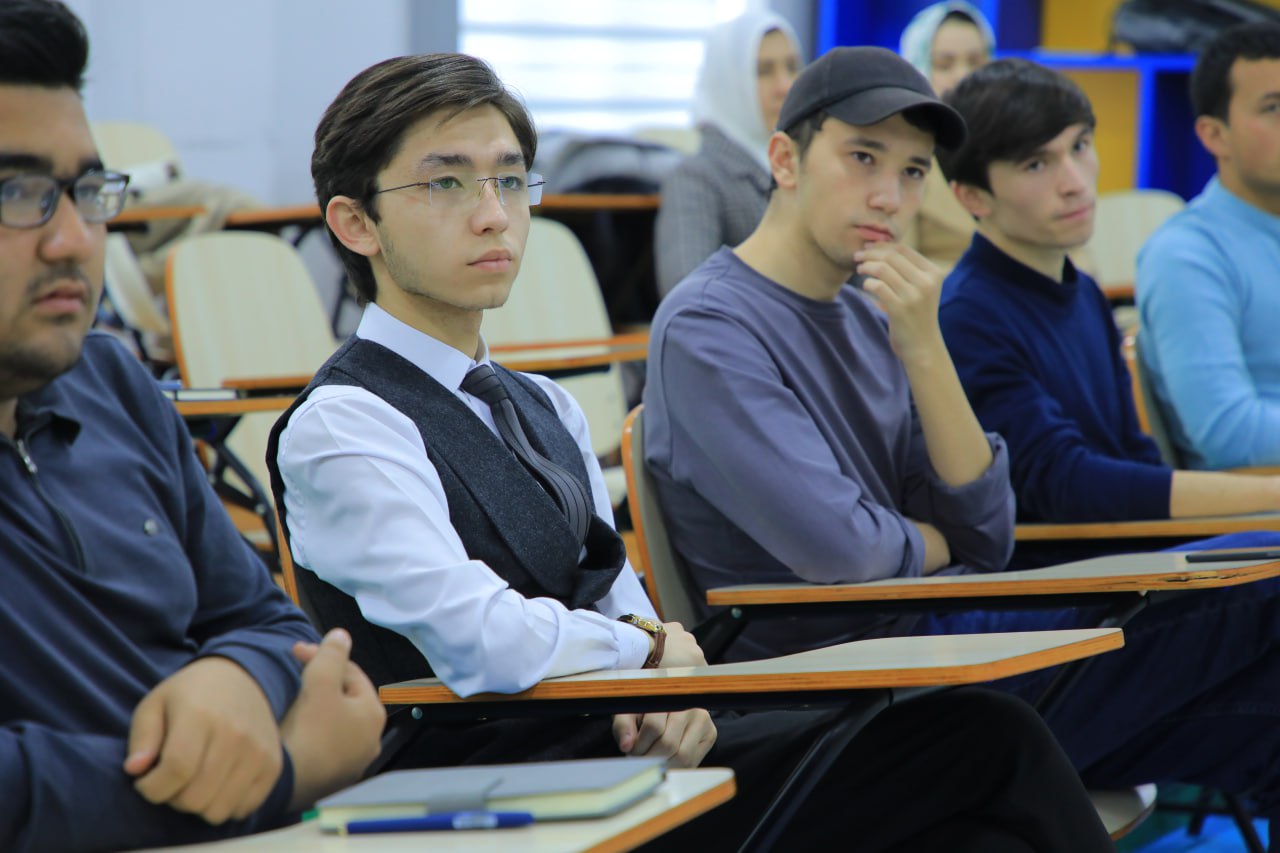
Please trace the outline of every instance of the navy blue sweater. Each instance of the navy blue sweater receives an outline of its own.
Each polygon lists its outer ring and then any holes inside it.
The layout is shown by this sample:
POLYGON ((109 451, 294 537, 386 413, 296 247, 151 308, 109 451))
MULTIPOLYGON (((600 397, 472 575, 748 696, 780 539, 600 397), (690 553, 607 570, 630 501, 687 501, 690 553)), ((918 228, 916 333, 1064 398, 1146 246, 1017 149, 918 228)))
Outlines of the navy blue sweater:
POLYGON ((1009 448, 1011 476, 1021 519, 1060 522, 1168 518, 1172 475, 1152 441, 1140 431, 1133 402, 1129 373, 1122 359, 1119 337, 1106 300, 1094 282, 1067 263, 1061 284, 1012 259, 978 234, 970 248, 946 279, 940 311, 942 331, 968 397, 984 429, 1002 434, 1009 448))
POLYGON ((240 538, 206 482, 181 419, 136 361, 110 338, 91 333, 80 364, 38 392, 19 399, 16 441, 0 436, 0 569, 5 580, 0 612, 0 849, 79 851, 198 841, 265 828, 283 820, 293 788, 289 766, 262 809, 248 820, 211 828, 197 817, 145 802, 122 769, 133 708, 158 682, 201 655, 222 655, 242 665, 261 685, 279 719, 298 693, 299 675, 289 649, 297 639, 316 639, 305 619, 276 588, 261 563, 240 538))

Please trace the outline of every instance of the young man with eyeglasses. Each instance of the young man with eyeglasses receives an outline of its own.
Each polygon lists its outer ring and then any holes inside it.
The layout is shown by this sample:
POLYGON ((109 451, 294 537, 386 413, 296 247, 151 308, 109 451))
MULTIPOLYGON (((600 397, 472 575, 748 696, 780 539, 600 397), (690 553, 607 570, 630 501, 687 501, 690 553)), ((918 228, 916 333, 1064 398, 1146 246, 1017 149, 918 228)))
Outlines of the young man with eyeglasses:
POLYGON ((350 639, 339 632, 320 640, 235 530, 206 481, 182 421, 141 366, 109 337, 88 331, 101 292, 106 221, 120 211, 128 178, 103 170, 78 94, 89 50, 83 26, 62 4, 45 0, 8 0, 0 5, 0 543, 5 590, 0 599, 0 791, 0 848, 9 851, 87 851, 197 842, 278 826, 322 794, 354 781, 376 754, 383 713, 369 682, 348 658, 350 639))
MULTIPOLYGON (((538 178, 527 173, 537 141, 529 115, 486 64, 469 56, 442 54, 388 60, 355 76, 328 109, 317 128, 312 171, 328 227, 356 287, 369 303, 355 336, 329 360, 275 429, 268 455, 277 502, 304 590, 321 621, 353 631, 358 658, 378 683, 435 674, 459 695, 520 691, 547 677, 583 671, 702 664, 694 638, 677 623, 659 624, 611 526, 608 499, 579 406, 544 377, 513 373, 491 362, 480 331, 484 311, 505 301, 523 255, 538 178)), ((845 750, 787 830, 796 849, 1099 850, 1110 847, 1079 785, 1029 707, 965 689, 896 705, 875 718, 845 750)), ((666 756, 672 765, 727 764, 738 774, 736 799, 660 841, 674 849, 735 847, 829 715, 819 711, 779 712, 713 720, 704 710, 677 713, 500 721, 427 729, 404 763, 447 764, 631 754, 666 756)))

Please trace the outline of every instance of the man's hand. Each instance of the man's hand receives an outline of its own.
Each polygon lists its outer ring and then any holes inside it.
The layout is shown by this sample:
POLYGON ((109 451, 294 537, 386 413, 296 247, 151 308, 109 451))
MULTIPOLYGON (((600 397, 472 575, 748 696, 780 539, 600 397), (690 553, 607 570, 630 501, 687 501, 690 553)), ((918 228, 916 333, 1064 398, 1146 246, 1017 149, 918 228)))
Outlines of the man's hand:
POLYGON ((659 667, 706 666, 705 657, 696 640, 692 634, 685 630, 679 622, 667 622, 663 624, 667 635, 661 660, 657 663, 659 667))
POLYGON ((889 318, 890 341, 896 355, 905 363, 920 358, 932 358, 946 351, 938 321, 938 311, 943 275, 936 266, 913 249, 897 242, 879 242, 867 245, 854 255, 857 272, 865 276, 862 289, 876 301, 889 318))
POLYGON ((633 756, 654 756, 667 757, 671 766, 679 768, 697 767, 715 743, 717 732, 707 711, 698 708, 675 713, 621 714, 614 717, 613 733, 620 750, 625 754, 633 756))
POLYGON ((321 797, 357 781, 379 752, 381 734, 385 721, 385 713, 372 683, 358 666, 350 661, 351 639, 347 632, 337 628, 327 634, 321 644, 296 643, 293 654, 304 666, 300 693, 281 724, 280 731, 294 767, 294 789, 291 807, 295 810, 303 809, 321 797))
POLYGON ((124 772, 136 777, 135 788, 149 802, 196 814, 213 825, 246 817, 261 805, 275 785, 282 768, 281 740, 273 712, 261 687, 242 667, 225 657, 199 658, 159 683, 135 708, 130 729, 124 772))

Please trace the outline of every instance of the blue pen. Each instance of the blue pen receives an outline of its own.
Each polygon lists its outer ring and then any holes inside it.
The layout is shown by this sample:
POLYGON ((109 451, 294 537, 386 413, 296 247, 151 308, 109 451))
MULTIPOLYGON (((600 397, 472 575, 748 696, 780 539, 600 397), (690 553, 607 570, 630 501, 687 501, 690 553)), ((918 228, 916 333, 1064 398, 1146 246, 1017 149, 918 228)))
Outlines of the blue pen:
POLYGON ((422 831, 495 829, 518 827, 530 824, 534 821, 533 815, 527 812, 458 811, 415 817, 360 820, 348 822, 345 829, 348 834, 359 834, 422 831))

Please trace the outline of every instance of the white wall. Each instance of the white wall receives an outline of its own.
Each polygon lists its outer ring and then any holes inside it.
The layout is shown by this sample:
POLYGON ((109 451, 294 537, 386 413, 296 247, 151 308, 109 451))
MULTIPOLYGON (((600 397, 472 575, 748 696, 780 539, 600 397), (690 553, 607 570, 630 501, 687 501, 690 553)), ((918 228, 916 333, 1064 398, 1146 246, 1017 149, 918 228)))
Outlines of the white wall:
MULTIPOLYGON (((373 62, 410 52, 410 0, 68 0, 89 31, 91 49, 84 103, 91 120, 127 120, 152 124, 173 138, 187 175, 239 187, 270 204, 294 204, 313 200, 309 168, 313 132, 319 117, 346 81, 373 62)), ((424 7, 453 0, 417 0, 419 18, 424 7)))

